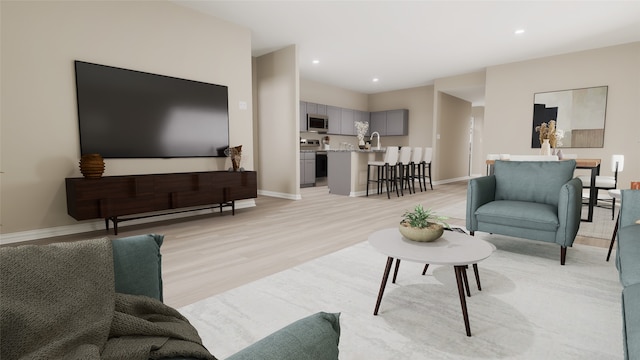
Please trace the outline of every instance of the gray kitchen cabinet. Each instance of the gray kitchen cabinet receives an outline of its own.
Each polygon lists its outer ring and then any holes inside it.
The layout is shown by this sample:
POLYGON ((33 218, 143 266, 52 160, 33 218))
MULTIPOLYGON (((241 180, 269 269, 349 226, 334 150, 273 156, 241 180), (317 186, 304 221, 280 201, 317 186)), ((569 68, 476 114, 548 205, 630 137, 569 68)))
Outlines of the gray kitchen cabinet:
POLYGON ((355 124, 354 126, 355 117, 354 110, 341 108, 341 126, 340 135, 356 135, 355 124))
POLYGON ((403 136, 408 135, 408 110, 404 109, 399 109, 397 110, 393 110, 372 112, 370 116, 371 120, 370 128, 372 133, 376 131, 382 136, 403 136))
POLYGON ((341 134, 341 127, 342 109, 338 107, 332 106, 327 106, 328 125, 328 129, 327 134, 333 134, 337 135, 341 134))
POLYGON ((329 189, 329 193, 333 194, 351 196, 351 172, 350 170, 352 165, 351 160, 351 152, 328 152, 328 169, 327 184, 329 189))
POLYGON ((306 112, 307 114, 316 115, 327 115, 327 105, 308 102, 307 103, 306 112))
POLYGON ((300 127, 300 132, 304 132, 308 130, 307 117, 307 103, 303 101, 300 101, 299 121, 300 127))
POLYGON ((386 127, 387 115, 386 111, 379 111, 375 112, 371 112, 370 117, 371 120, 370 125, 370 133, 377 132, 382 136, 386 135, 386 127))
POLYGON ((408 135, 408 109, 399 109, 397 110, 391 110, 387 111, 387 115, 386 136, 404 136, 408 135))
MULTIPOLYGON (((369 126, 365 136, 370 136, 371 132, 371 124, 369 116, 369 112, 356 110, 354 112, 355 117, 354 120, 354 129, 355 127, 355 122, 364 122, 369 123, 369 126)), ((357 130, 355 130, 355 134, 357 135, 357 130)))
POLYGON ((316 154, 313 152, 300 152, 300 187, 310 186, 314 186, 316 181, 316 154))
POLYGON ((307 102, 307 110, 306 108, 307 114, 318 115, 317 108, 317 104, 315 103, 307 102))

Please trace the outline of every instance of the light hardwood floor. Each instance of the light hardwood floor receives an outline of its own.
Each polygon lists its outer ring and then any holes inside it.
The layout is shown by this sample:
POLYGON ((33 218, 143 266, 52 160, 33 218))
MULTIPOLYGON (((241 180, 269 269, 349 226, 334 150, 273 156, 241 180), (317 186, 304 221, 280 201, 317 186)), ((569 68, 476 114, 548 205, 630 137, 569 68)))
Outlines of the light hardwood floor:
MULTIPOLYGON (((437 211, 456 203, 465 202, 467 181, 434 186, 434 190, 387 199, 386 194, 355 198, 329 194, 326 186, 301 189, 302 200, 295 201, 263 196, 256 198, 256 207, 235 210, 237 215, 214 213, 172 220, 120 227, 118 237, 150 233, 165 234, 165 239, 162 247, 163 261, 164 301, 174 307, 181 307, 305 262, 366 240, 370 233, 379 229, 397 226, 404 212, 419 203, 434 210, 440 215, 448 215, 437 211)), ((28 244, 43 244, 55 242, 72 241, 106 236, 104 231, 94 232, 33 241, 28 244)), ((578 237, 576 243, 606 247, 610 244, 606 239, 578 237)), ((447 221, 453 226, 464 226, 464 219, 451 218, 447 221)))

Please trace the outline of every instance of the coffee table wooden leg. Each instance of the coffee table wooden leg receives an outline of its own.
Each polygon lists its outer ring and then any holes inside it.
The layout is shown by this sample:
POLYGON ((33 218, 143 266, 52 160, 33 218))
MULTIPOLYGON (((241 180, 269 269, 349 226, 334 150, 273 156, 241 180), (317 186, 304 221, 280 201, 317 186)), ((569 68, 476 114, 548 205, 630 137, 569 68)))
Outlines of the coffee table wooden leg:
POLYGON ((374 315, 377 315, 381 302, 382 298, 386 285, 390 272, 394 258, 390 257, 388 257, 380 288, 376 304, 374 311, 374 315))
POLYGON ((394 271, 394 274, 392 279, 392 283, 396 284, 396 280, 399 269, 401 259, 396 259, 396 263, 394 271))
POLYGON ((459 295, 463 316, 464 321, 465 323, 466 335, 470 337, 471 336, 470 327, 464 290, 463 277, 465 270, 465 265, 461 266, 454 266, 454 270, 456 277, 459 295))
POLYGON ((467 272, 468 265, 465 265, 462 273, 464 285, 466 292, 467 296, 470 297, 470 290, 468 281, 467 272))
POLYGON ((480 278, 479 275, 478 266, 477 264, 473 264, 473 267, 475 276, 478 289, 479 291, 483 290, 481 288, 480 278))

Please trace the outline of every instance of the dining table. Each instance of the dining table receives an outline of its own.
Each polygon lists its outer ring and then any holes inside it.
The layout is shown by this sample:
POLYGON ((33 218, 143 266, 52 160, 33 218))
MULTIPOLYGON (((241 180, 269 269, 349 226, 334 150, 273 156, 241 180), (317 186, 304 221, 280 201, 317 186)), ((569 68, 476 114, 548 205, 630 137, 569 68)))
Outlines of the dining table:
MULTIPOLYGON (((575 158, 576 164, 576 169, 585 169, 590 170, 590 181, 587 218, 586 219, 582 218, 581 220, 587 222, 593 222, 593 211, 597 202, 598 190, 595 185, 596 183, 596 178, 600 173, 601 159, 589 159, 575 158)), ((493 174, 493 165, 496 161, 492 159, 486 160, 487 171, 487 175, 493 174)), ((558 161, 571 160, 569 159, 563 159, 558 161)), ((508 162, 508 159, 504 160, 508 162)))

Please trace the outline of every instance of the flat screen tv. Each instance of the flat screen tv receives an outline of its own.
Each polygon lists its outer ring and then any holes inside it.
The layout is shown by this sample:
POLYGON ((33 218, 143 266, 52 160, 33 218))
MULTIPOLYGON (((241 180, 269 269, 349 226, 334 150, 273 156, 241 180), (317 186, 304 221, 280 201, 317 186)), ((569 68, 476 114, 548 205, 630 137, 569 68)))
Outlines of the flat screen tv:
POLYGON ((81 154, 97 153, 106 158, 163 158, 186 157, 224 157, 229 144, 228 87, 224 86, 108 66, 79 61, 75 61, 76 87, 81 154))

